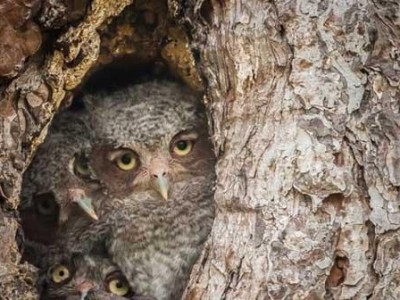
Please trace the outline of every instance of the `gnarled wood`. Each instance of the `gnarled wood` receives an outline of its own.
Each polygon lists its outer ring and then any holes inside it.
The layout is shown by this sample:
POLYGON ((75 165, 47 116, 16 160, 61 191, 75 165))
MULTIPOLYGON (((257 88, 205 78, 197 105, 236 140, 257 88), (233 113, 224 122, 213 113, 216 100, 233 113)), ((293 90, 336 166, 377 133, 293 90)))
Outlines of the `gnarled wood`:
POLYGON ((212 1, 185 1, 186 10, 179 11, 179 2, 171 1, 170 6, 191 31, 194 50, 199 53, 198 64, 208 86, 206 99, 211 117, 214 139, 220 158, 217 169, 218 181, 215 198, 219 208, 212 232, 201 259, 194 268, 185 299, 365 299, 368 295, 375 299, 399 298, 397 284, 399 276, 397 246, 399 221, 398 190, 398 147, 399 133, 398 118, 399 86, 398 57, 400 26, 398 13, 400 5, 394 2, 356 1, 212 1))

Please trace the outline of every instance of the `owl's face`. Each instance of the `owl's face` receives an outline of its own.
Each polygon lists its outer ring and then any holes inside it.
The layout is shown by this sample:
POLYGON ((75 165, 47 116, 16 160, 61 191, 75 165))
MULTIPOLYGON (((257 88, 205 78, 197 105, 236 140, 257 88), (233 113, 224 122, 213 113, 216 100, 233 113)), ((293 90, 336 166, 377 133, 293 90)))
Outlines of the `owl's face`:
POLYGON ((207 137, 207 133, 201 130, 195 129, 179 131, 174 135, 167 134, 159 139, 157 143, 152 144, 146 143, 133 142, 129 145, 118 147, 114 147, 110 145, 103 145, 95 146, 92 153, 93 157, 92 162, 93 168, 103 182, 105 182, 111 192, 124 196, 134 191, 141 191, 151 189, 155 189, 164 200, 168 200, 170 190, 173 188, 173 183, 181 181, 193 176, 201 176, 210 167, 214 158, 210 142, 207 137))
POLYGON ((198 99, 175 84, 161 85, 150 83, 126 91, 126 97, 133 97, 125 102, 115 102, 115 106, 108 109, 102 114, 96 114, 92 120, 99 136, 104 141, 93 146, 90 163, 97 176, 113 194, 125 196, 135 191, 152 190, 157 191, 163 200, 167 200, 175 183, 196 176, 204 176, 213 166, 215 159, 208 133, 206 117, 199 107, 198 99))
POLYGON ((59 263, 52 266, 46 270, 39 280, 39 288, 41 291, 41 299, 45 300, 49 300, 53 299, 62 300, 82 299, 86 300, 91 299, 130 299, 135 295, 130 287, 128 282, 117 266, 112 263, 110 259, 92 255, 85 256, 72 259, 60 259, 59 263))
POLYGON ((46 139, 39 149, 30 166, 24 175, 20 209, 23 224, 28 224, 41 222, 45 227, 55 219, 61 223, 68 219, 69 215, 80 210, 93 218, 97 218, 91 202, 90 195, 93 191, 99 189, 99 185, 94 179, 88 163, 88 153, 90 146, 89 130, 84 120, 71 114, 66 113, 58 116, 55 128, 51 128, 46 139))
POLYGON ((59 224, 59 214, 60 210, 58 204, 51 193, 45 193, 33 196, 32 205, 20 210, 20 214, 24 235, 30 240, 46 245, 52 244, 56 241, 59 224))

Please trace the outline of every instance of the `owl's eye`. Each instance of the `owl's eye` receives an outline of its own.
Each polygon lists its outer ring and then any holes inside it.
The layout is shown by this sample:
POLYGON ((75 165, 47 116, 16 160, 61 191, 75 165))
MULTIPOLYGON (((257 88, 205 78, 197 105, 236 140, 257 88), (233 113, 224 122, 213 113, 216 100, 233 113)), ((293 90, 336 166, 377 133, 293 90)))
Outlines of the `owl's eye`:
POLYGON ((124 297, 125 296, 129 296, 133 293, 127 281, 121 273, 117 271, 109 276, 108 275, 109 279, 107 281, 107 290, 111 293, 115 295, 124 297))
POLYGON ((47 194, 43 194, 36 196, 34 200, 36 212, 41 215, 44 216, 55 216, 57 213, 57 204, 54 197, 51 193, 45 193, 47 194))
POLYGON ((116 163, 119 168, 124 171, 128 171, 133 169, 136 167, 137 163, 137 161, 134 153, 130 151, 123 151, 115 160, 116 163))
POLYGON ((75 175, 84 177, 90 175, 90 171, 88 159, 83 155, 80 155, 74 158, 73 168, 75 175))
POLYGON ((109 288, 110 292, 116 295, 120 296, 124 296, 128 294, 130 289, 127 283, 119 280, 120 279, 114 279, 109 282, 109 288))
POLYGON ((183 156, 187 155, 192 151, 193 145, 193 141, 189 140, 179 140, 177 141, 176 141, 173 148, 173 152, 179 156, 183 156))
POLYGON ((64 282, 70 278, 70 272, 68 268, 64 265, 58 265, 51 270, 51 278, 53 282, 58 283, 64 282))

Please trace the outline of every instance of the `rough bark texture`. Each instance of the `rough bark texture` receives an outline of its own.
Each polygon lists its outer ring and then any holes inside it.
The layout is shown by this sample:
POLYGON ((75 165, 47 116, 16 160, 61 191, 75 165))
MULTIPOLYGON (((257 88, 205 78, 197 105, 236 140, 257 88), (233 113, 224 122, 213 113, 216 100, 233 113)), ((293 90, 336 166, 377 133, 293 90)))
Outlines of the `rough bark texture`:
POLYGON ((17 225, 16 209, 22 174, 45 135, 48 124, 63 100, 68 99, 94 68, 131 56, 137 62, 162 61, 174 73, 196 89, 202 89, 188 46, 189 40, 205 85, 213 137, 219 157, 216 196, 218 211, 213 230, 201 258, 194 268, 185 299, 390 299, 400 299, 400 193, 399 85, 400 81, 400 7, 398 1, 356 0, 341 1, 261 0, 232 1, 200 0, 137 1, 129 7, 133 0, 26 0, 22 1, 0 0, 0 93, 0 164, 1 230, 0 281, 1 299, 36 299, 33 284, 36 274, 31 266, 18 264, 20 258, 15 240, 17 225), (178 21, 185 26, 190 38, 176 25, 178 21))
MULTIPOLYGON (((185 1, 185 9, 174 12, 189 28, 202 75, 207 85, 207 97, 215 143, 219 154, 218 181, 215 198, 219 209, 212 232, 201 259, 193 271, 185 299, 367 299, 400 299, 400 266, 399 155, 399 79, 400 8, 398 1, 255 1, 185 1)), ((169 7, 179 7, 179 3, 171 2, 169 7)))

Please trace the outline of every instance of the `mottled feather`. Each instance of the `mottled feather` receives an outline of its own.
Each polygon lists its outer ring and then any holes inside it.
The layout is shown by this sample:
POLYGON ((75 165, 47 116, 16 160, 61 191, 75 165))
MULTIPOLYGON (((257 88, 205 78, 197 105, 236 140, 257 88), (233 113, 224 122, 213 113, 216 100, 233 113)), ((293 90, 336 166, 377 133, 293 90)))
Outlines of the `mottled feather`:
MULTIPOLYGON (((112 260, 121 268, 135 292, 142 296, 152 296, 159 300, 170 299, 179 299, 186 284, 192 265, 198 257, 204 242, 211 228, 214 216, 213 191, 215 176, 214 168, 215 158, 211 143, 208 136, 207 119, 198 96, 179 84, 167 82, 149 82, 144 84, 132 86, 114 93, 91 95, 85 98, 90 107, 90 119, 97 137, 91 156, 92 169, 102 181, 107 195, 99 211, 100 220, 88 228, 75 228, 69 232, 68 244, 73 252, 88 252, 100 242, 104 242, 112 260), (132 163, 131 159, 121 158, 121 150, 135 153, 129 157, 137 160, 135 167, 129 170, 119 170, 115 160, 125 161, 126 166, 132 163), (188 154, 180 155, 187 150, 176 150, 176 145, 183 140, 190 142, 191 150, 188 154), (168 188, 168 201, 164 200, 160 190, 166 181, 168 188)), ((184 148, 184 144, 180 143, 180 148, 184 148)))

